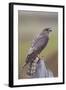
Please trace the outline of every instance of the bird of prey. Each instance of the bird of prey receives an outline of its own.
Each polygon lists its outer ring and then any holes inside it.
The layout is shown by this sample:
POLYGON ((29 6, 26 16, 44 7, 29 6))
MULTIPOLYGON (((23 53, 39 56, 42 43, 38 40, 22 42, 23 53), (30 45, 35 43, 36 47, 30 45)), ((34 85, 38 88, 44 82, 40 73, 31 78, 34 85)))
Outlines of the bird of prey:
POLYGON ((33 40, 32 45, 33 46, 29 49, 26 60, 26 63, 32 62, 34 59, 35 61, 35 59, 38 55, 38 54, 42 53, 41 52, 46 46, 48 42, 49 38, 49 34, 52 30, 49 28, 45 28, 45 30, 44 28, 40 34, 39 34, 35 40, 33 40))
MULTIPOLYGON (((32 45, 28 52, 26 59, 26 64, 24 66, 27 64, 29 64, 30 71, 31 73, 32 69, 31 71, 32 65, 36 66, 35 62, 34 62, 43 49, 45 48, 48 42, 49 38, 49 34, 52 30, 50 28, 47 28, 43 29, 41 33, 37 36, 38 37, 33 40, 32 45)), ((39 61, 39 60, 38 59, 38 61, 39 61)), ((34 66, 34 68, 35 68, 35 67, 34 66)), ((35 71, 35 70, 34 69, 34 71, 35 71)))

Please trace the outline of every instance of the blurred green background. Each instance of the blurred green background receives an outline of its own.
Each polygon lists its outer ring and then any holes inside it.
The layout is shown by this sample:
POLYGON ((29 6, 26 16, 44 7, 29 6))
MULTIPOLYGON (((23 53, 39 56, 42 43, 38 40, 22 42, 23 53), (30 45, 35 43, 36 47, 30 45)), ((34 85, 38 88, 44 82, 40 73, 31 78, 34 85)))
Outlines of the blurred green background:
POLYGON ((44 28, 48 28, 49 27, 53 30, 51 34, 50 33, 50 38, 48 43, 45 49, 41 52, 40 57, 44 60, 46 61, 47 67, 51 69, 52 70, 55 77, 59 76, 58 75, 58 13, 56 12, 45 12, 37 11, 39 12, 31 11, 23 11, 19 10, 18 13, 18 74, 19 78, 18 76, 19 79, 23 78, 27 78, 22 76, 23 72, 22 67, 25 63, 26 58, 27 54, 28 51, 31 46, 32 42, 36 37, 44 28))

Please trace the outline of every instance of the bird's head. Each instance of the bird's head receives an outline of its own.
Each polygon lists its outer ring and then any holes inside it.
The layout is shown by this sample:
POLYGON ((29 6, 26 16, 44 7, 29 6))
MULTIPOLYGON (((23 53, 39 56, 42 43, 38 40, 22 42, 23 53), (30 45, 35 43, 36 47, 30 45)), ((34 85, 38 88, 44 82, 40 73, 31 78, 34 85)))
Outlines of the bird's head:
POLYGON ((45 28, 45 30, 44 28, 42 33, 50 34, 49 33, 53 31, 49 28, 45 28))
POLYGON ((43 31, 44 33, 46 33, 44 32, 49 33, 53 31, 49 28, 45 28, 43 31))

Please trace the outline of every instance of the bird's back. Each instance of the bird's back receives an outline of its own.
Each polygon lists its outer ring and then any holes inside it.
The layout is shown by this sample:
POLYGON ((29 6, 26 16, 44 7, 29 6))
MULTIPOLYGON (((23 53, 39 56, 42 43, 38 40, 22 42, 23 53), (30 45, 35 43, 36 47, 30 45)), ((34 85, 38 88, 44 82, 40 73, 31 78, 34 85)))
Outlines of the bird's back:
POLYGON ((47 36, 49 35, 42 35, 44 36, 40 36, 33 42, 32 47, 36 50, 37 50, 38 53, 40 53, 46 46, 48 42, 49 37, 47 36))

